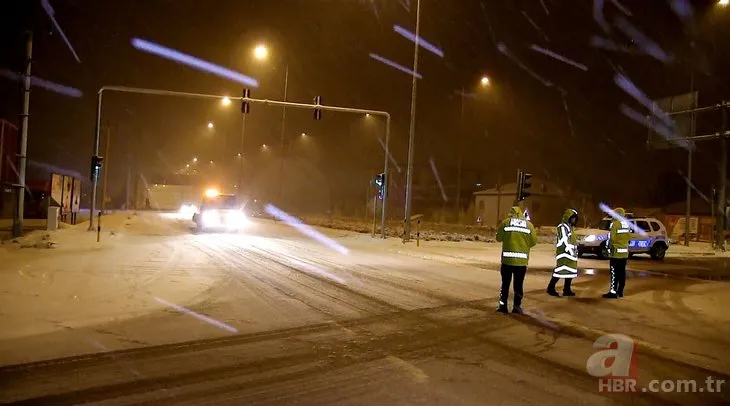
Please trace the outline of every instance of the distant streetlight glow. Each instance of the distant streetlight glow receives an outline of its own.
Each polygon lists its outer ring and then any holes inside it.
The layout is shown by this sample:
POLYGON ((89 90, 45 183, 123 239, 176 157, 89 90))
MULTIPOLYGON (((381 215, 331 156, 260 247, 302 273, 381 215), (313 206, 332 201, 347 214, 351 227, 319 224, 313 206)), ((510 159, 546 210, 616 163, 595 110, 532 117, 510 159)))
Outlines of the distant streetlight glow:
POLYGON ((230 98, 226 96, 221 100, 221 104, 224 106, 228 106, 232 103, 231 102, 230 98))
POLYGON ((368 114, 367 112, 365 115, 366 118, 369 118, 370 116, 369 112, 368 114))
POLYGON ((211 159, 210 164, 213 165, 214 163, 213 159, 212 161, 211 159))
POLYGON ((305 137, 308 135, 306 133, 302 132, 301 135, 301 137, 305 137))
POLYGON ((262 44, 259 45, 254 48, 254 57, 259 60, 263 60, 267 58, 268 54, 268 50, 266 46, 262 44))
POLYGON ((197 157, 194 157, 193 160, 194 163, 197 163, 198 159, 197 157))
POLYGON ((186 164, 186 168, 189 168, 190 166, 190 164, 186 164))
POLYGON ((722 6, 728 6, 726 5, 730 4, 730 0, 719 0, 718 4, 722 6))
POLYGON ((212 122, 208 122, 207 126, 209 129, 213 129, 214 128, 214 124, 212 122))
POLYGON ((482 86, 488 86, 490 83, 490 79, 486 76, 482 76, 480 82, 482 86))

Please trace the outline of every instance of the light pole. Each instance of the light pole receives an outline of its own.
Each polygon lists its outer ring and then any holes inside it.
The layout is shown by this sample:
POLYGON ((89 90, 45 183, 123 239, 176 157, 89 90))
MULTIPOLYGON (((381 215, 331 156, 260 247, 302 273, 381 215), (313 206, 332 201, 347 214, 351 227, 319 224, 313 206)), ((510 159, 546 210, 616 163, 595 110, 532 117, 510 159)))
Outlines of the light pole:
MULTIPOLYGON (((463 141, 465 137, 464 122, 465 98, 465 87, 462 85, 461 94, 460 125, 460 136, 458 140, 458 152, 457 175, 456 195, 455 200, 456 209, 460 210, 461 187, 463 159, 463 141)), ((480 82, 481 87, 486 87, 490 85, 490 79, 485 75, 481 77, 480 82)))
MULTIPOLYGON (((280 143, 280 152, 279 185, 278 198, 280 206, 282 204, 284 169, 285 139, 286 141, 285 133, 286 129, 285 125, 286 117, 286 108, 285 104, 282 108, 280 143)), ((262 61, 267 59, 269 54, 268 48, 264 44, 259 44, 254 49, 254 57, 258 60, 262 61)), ((286 102, 288 94, 288 87, 289 67, 288 62, 285 66, 284 91, 283 96, 283 101, 286 102)))
POLYGON ((246 124, 246 120, 247 114, 243 113, 242 115, 241 134, 239 150, 240 151, 239 156, 239 162, 238 185, 238 191, 239 199, 241 199, 243 195, 242 189, 244 160, 244 145, 246 124))
MULTIPOLYGON (((282 111, 281 128, 280 147, 281 151, 279 177, 279 185, 278 200, 280 205, 283 205, 283 188, 284 176, 285 132, 286 106, 282 106, 282 111)), ((287 63, 285 70, 285 80, 283 100, 285 102, 287 101, 288 81, 289 71, 289 67, 287 63)))
MULTIPOLYGON (((418 56, 420 37, 420 9, 421 1, 417 0, 416 13, 416 26, 413 69, 411 103, 409 133, 408 158, 407 169, 406 192, 404 227, 404 241, 410 241, 412 200, 413 166, 415 131, 417 73, 418 71, 418 56)), ((389 158, 386 156, 386 163, 389 158)), ((385 181, 388 182, 387 178, 385 181)))

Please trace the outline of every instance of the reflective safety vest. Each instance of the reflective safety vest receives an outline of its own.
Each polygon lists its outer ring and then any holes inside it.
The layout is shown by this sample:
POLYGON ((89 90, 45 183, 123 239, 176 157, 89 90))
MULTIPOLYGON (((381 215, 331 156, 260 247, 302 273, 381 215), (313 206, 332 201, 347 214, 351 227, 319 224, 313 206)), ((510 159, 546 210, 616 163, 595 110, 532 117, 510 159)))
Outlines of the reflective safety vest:
POLYGON ((568 224, 562 223, 557 226, 556 249, 556 265, 553 273, 553 277, 564 279, 577 277, 578 272, 577 267, 578 258, 577 255, 577 238, 573 233, 572 227, 568 224))
POLYGON ((531 222, 525 219, 516 217, 510 217, 502 221, 497 232, 497 240, 502 242, 502 246, 501 263, 506 265, 519 266, 527 266, 529 258, 529 251, 537 242, 537 237, 535 229, 531 222))
POLYGON ((619 259, 628 258, 629 254, 629 244, 631 237, 631 231, 628 221, 613 220, 610 227, 609 238, 607 242, 607 246, 609 251, 609 257, 619 259))

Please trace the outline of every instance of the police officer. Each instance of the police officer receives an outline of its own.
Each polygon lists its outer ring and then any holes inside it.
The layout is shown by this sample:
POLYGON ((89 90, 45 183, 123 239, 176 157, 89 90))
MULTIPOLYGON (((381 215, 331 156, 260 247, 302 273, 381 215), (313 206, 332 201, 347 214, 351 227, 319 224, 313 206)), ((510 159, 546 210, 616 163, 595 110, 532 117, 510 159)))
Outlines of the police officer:
POLYGON ((577 223, 579 218, 577 210, 572 209, 567 209, 564 213, 561 222, 557 227, 556 250, 556 265, 547 289, 547 294, 557 297, 560 296, 556 289, 556 285, 560 279, 564 279, 563 296, 575 296, 575 294, 571 289, 571 281, 578 276, 577 263, 577 238, 573 233, 573 229, 577 223))
POLYGON ((626 266, 629 253, 628 248, 631 234, 631 230, 628 223, 624 218, 626 211, 622 208, 617 208, 613 210, 623 219, 614 219, 610 226, 609 237, 606 244, 609 251, 610 265, 610 283, 609 292, 603 295, 603 298, 612 299, 623 297, 626 275, 626 266))
POLYGON ((504 313, 508 312, 507 304, 509 296, 509 290, 511 282, 514 276, 514 292, 513 313, 522 313, 521 304, 523 296, 523 284, 527 268, 530 250, 537 242, 536 232, 531 222, 525 218, 519 207, 515 206, 510 209, 508 217, 503 220, 498 228, 496 237, 497 241, 502 242, 501 265, 501 275, 502 279, 498 311, 504 313))

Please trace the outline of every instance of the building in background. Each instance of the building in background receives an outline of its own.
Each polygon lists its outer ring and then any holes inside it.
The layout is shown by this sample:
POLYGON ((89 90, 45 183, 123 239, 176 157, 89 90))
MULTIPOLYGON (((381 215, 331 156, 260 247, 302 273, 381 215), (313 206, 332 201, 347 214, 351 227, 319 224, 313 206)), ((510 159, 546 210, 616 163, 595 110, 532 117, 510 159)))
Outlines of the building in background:
MULTIPOLYGON (((576 192, 572 192, 566 187, 562 187, 555 183, 534 176, 531 180, 530 196, 521 205, 527 210, 533 223, 538 226, 548 226, 558 224, 566 208, 575 208, 580 212, 581 218, 580 225, 586 225, 598 220, 601 216, 596 204, 592 204, 589 197, 576 192)), ((481 219, 481 224, 485 226, 495 226, 505 217, 515 202, 517 194, 517 182, 512 182, 492 188, 480 191, 474 192, 475 215, 481 219)))

